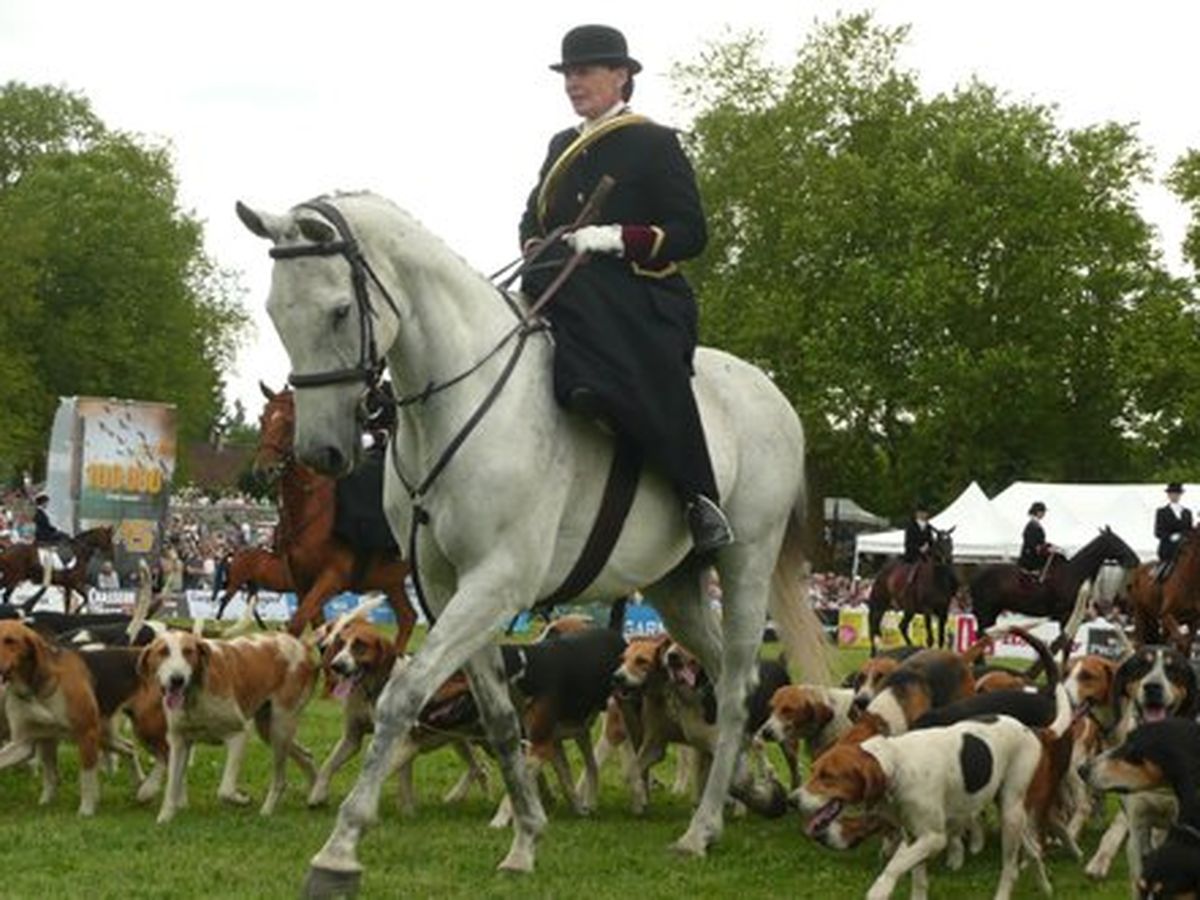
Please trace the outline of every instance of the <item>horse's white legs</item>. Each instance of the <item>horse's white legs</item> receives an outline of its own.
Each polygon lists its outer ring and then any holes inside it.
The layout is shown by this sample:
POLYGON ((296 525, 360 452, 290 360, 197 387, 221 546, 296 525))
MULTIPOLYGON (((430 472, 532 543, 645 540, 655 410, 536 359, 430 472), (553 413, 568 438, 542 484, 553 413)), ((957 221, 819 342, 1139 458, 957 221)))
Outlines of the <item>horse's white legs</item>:
POLYGON ((509 852, 498 867, 508 871, 531 871, 534 867, 536 841, 547 822, 539 794, 528 775, 525 756, 522 751, 520 723, 501 675, 503 671, 503 660, 498 647, 492 646, 473 657, 467 665, 466 672, 486 731, 499 760, 501 772, 513 810, 514 837, 509 852))
MULTIPOLYGON (((504 587, 493 583, 482 585, 480 590, 473 590, 460 581, 460 588, 448 604, 417 654, 406 668, 389 679, 376 705, 376 730, 368 746, 358 780, 341 805, 333 831, 320 851, 313 857, 305 892, 310 896, 340 895, 354 889, 361 867, 355 851, 364 831, 376 820, 381 788, 391 768, 393 743, 412 728, 420 710, 437 688, 485 646, 513 614, 513 606, 504 602, 504 587)), ((538 817, 545 822, 540 803, 536 803, 536 816, 529 807, 518 807, 518 834, 533 832, 539 831, 538 817)), ((511 730, 503 735, 502 763, 510 746, 515 754, 520 735, 513 712, 511 730)), ((511 792, 524 771, 519 763, 510 763, 503 771, 511 792)), ((481 712, 489 707, 477 697, 481 712)))
POLYGON ((680 852, 700 856, 705 854, 709 845, 719 837, 723 826, 723 810, 745 740, 746 698, 757 680, 757 663, 766 617, 770 582, 782 536, 731 547, 720 556, 725 571, 724 583, 722 673, 716 684, 718 740, 700 803, 686 832, 674 845, 680 852))

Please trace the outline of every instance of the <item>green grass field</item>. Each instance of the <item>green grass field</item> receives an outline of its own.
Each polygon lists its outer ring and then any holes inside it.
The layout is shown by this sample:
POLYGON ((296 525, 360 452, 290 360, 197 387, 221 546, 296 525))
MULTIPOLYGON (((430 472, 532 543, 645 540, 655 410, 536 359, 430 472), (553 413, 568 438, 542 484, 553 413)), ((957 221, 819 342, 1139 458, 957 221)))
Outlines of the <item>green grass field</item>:
MULTIPOLYGON (((547 808, 551 821, 540 844, 537 871, 529 877, 498 873, 494 868, 508 847, 510 834, 487 829, 499 788, 496 775, 491 800, 476 792, 462 805, 444 807, 439 799, 461 772, 456 757, 448 751, 419 759, 415 776, 421 805, 411 820, 397 814, 394 785, 385 792, 380 823, 361 844, 364 896, 563 898, 793 897, 814 898, 861 897, 882 866, 877 841, 848 854, 826 851, 805 839, 796 816, 770 821, 750 817, 728 821, 723 839, 704 860, 680 859, 667 849, 688 823, 690 804, 658 788, 647 817, 633 817, 614 765, 605 769, 600 807, 588 820, 576 819, 560 801, 547 808)), ((128 771, 103 779, 100 811, 91 821, 77 818, 78 784, 74 748, 60 749, 64 779, 57 801, 47 809, 36 806, 40 780, 24 767, 0 773, 0 898, 114 897, 295 897, 309 857, 321 846, 332 824, 336 809, 307 810, 300 775, 293 770, 290 789, 273 819, 262 819, 255 808, 226 808, 214 798, 224 756, 222 748, 200 748, 189 776, 189 806, 169 826, 155 826, 156 805, 138 806, 128 771)), ((991 833, 985 851, 955 874, 937 864, 930 870, 932 898, 990 897, 998 875, 998 838, 991 833)), ((1049 862, 1057 897, 1127 897, 1123 854, 1106 883, 1094 886, 1062 851, 1052 851, 1049 862)), ((340 732, 340 707, 322 698, 310 704, 301 727, 301 740, 323 760, 340 732)), ((247 756, 242 785, 260 802, 267 780, 267 750, 256 741, 247 756)), ((357 775, 357 762, 350 763, 335 782, 333 797, 340 800, 357 775)), ((1022 873, 1017 897, 1039 897, 1031 873, 1022 873)), ((848 668, 856 663, 858 654, 842 653, 838 662, 848 668)), ((1084 851, 1092 851, 1100 834, 1088 831, 1084 851)), ((669 781, 673 766, 659 769, 660 780, 669 781)), ((906 898, 910 886, 902 882, 895 895, 906 898)))

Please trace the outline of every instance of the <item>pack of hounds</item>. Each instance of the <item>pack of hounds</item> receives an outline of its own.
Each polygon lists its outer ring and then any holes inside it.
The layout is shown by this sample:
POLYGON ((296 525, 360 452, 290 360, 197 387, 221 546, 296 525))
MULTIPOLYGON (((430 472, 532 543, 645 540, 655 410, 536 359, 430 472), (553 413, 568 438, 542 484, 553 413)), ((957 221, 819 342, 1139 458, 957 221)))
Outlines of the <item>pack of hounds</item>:
MULTIPOLYGON (((1197 676, 1186 658, 1169 646, 1127 646, 1121 660, 1086 654, 1060 664, 1028 630, 1005 628, 1034 648, 1039 663, 1025 674, 984 664, 991 634, 962 655, 942 649, 908 649, 873 656, 840 687, 791 683, 784 660, 764 660, 751 698, 743 758, 729 803, 769 817, 800 816, 807 837, 835 851, 878 838, 887 861, 866 896, 884 898, 909 874, 914 898, 926 896, 930 861, 954 871, 998 829, 1001 865, 995 897, 1009 897, 1024 867, 1049 896, 1046 853, 1069 855, 1102 880, 1124 842, 1134 897, 1190 897, 1200 890, 1200 735, 1197 676), (1113 809, 1097 849, 1087 862, 1079 843, 1085 824, 1105 817, 1113 809), (777 776, 770 757, 783 760, 788 787, 777 776), (1116 793, 1119 804, 1105 803, 1104 792, 1116 793)), ((0 612, 0 687, 5 711, 0 769, 36 758, 42 782, 41 804, 52 802, 58 787, 57 744, 66 740, 79 748, 80 815, 97 813, 100 771, 125 760, 133 774, 139 802, 162 796, 157 822, 166 823, 186 810, 188 761, 197 743, 226 745, 219 799, 239 806, 252 802, 239 783, 242 763, 253 730, 269 746, 272 765, 260 812, 270 816, 285 792, 288 763, 296 763, 308 783, 307 805, 327 804, 333 776, 354 757, 374 727, 374 704, 391 676, 409 661, 365 616, 369 604, 301 639, 277 631, 211 638, 146 619, 141 607, 131 616, 0 612), (300 716, 322 683, 343 705, 343 733, 321 766, 296 737, 300 716)), ((505 675, 522 717, 528 764, 547 792, 550 773, 576 815, 596 809, 600 768, 617 759, 635 814, 649 807, 655 767, 675 747, 674 791, 684 793, 703 784, 717 735, 713 683, 691 654, 668 636, 624 639, 620 613, 604 625, 573 615, 554 620, 535 642, 503 645, 505 675), (584 766, 576 782, 564 748, 575 743, 584 766)), ((460 800, 475 786, 490 794, 486 741, 465 675, 446 682, 423 709, 418 725, 398 742, 393 762, 402 810, 414 812, 413 763, 418 756, 448 747, 461 758, 464 772, 444 800, 460 800)), ((507 827, 512 813, 504 797, 490 824, 507 827)))

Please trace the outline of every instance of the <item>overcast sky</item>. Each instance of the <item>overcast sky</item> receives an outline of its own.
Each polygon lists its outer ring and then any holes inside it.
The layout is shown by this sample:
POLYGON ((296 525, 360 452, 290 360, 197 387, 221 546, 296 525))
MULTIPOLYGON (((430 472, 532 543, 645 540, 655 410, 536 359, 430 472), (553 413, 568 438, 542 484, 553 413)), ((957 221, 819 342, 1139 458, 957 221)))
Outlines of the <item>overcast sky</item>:
MULTIPOLYGON (((286 357, 263 310, 269 277, 266 246, 243 229, 232 212, 235 199, 273 212, 333 189, 372 189, 410 210, 481 271, 492 271, 515 255, 517 218, 552 133, 573 121, 557 76, 547 70, 566 29, 583 21, 603 21, 621 27, 645 70, 638 80, 636 108, 665 123, 685 125, 668 76, 672 62, 692 59, 708 41, 752 28, 768 34, 772 56, 786 61, 817 20, 862 8, 848 3, 751 0, 708 2, 509 3, 228 0, 0 0, 0 80, 58 84, 85 93, 107 125, 170 143, 174 151, 183 204, 206 223, 208 249, 222 267, 239 270, 256 326, 229 377, 229 392, 257 416, 259 378, 278 388, 289 370, 286 357)), ((881 23, 913 26, 905 62, 919 72, 927 91, 945 90, 975 75, 1018 98, 1057 104, 1063 125, 1078 126, 1111 119, 1137 123, 1140 136, 1156 153, 1159 176, 1186 147, 1200 147, 1194 90, 1200 82, 1195 42, 1200 29, 1200 4, 1193 2, 1067 2, 1063 0, 881 0, 873 6, 881 23)), ((1144 191, 1144 212, 1160 229, 1166 258, 1175 266, 1187 216, 1163 188, 1144 191)))

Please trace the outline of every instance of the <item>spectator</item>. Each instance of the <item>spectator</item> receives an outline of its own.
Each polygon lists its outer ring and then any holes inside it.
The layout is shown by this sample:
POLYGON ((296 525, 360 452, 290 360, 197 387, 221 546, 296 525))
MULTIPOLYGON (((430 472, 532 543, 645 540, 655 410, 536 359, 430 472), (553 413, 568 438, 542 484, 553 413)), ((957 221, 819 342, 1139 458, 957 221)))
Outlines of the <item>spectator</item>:
POLYGON ((111 561, 106 560, 102 564, 98 573, 96 583, 97 588, 101 590, 119 590, 121 586, 119 576, 114 567, 111 561))

